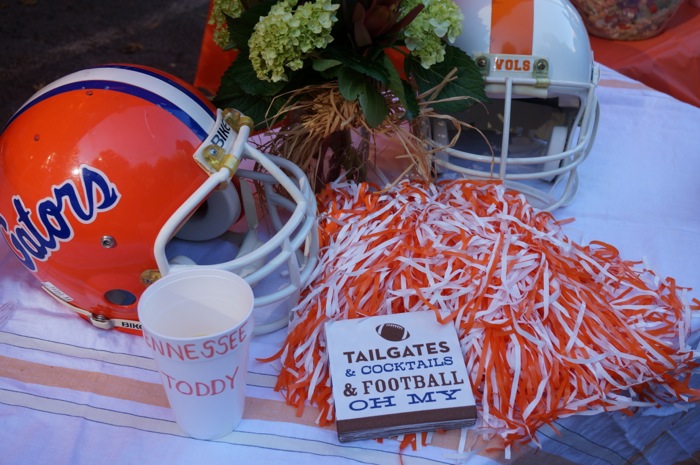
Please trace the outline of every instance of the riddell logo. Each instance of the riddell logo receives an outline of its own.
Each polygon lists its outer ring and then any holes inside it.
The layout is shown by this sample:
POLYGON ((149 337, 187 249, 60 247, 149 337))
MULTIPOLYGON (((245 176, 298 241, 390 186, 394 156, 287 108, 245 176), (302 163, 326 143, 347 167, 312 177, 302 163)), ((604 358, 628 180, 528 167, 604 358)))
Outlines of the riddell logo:
POLYGON ((496 58, 494 62, 495 69, 498 71, 515 71, 528 72, 532 70, 532 61, 528 59, 524 59, 502 58, 496 58))
POLYGON ((215 134, 211 139, 211 143, 218 146, 223 148, 231 133, 231 128, 226 122, 222 120, 220 125, 215 134))

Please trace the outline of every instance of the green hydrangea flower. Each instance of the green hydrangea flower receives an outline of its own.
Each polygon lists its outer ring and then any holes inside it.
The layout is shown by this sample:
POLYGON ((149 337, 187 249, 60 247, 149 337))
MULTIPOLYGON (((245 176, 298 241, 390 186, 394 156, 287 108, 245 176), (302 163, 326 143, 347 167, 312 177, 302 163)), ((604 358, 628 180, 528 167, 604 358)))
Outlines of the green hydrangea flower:
POLYGON ((229 39, 229 33, 225 15, 227 15, 233 18, 237 18, 243 13, 244 9, 240 0, 214 0, 211 14, 208 23, 214 25, 213 38, 214 42, 219 46, 224 48, 228 45, 229 39))
POLYGON ((273 6, 268 15, 262 18, 256 25, 248 43, 250 50, 250 61, 259 79, 274 82, 287 80, 286 69, 294 71, 303 67, 303 59, 307 57, 315 50, 324 48, 332 41, 331 30, 337 20, 336 11, 340 5, 331 3, 331 0, 320 0, 305 3, 296 8, 297 0, 282 0, 273 6))
POLYGON ((463 15, 460 8, 451 0, 403 0, 402 10, 407 11, 422 2, 426 7, 403 31, 406 45, 413 55, 420 59, 422 66, 426 69, 444 60, 445 49, 443 40, 448 40, 451 44, 461 32, 462 28, 463 15))

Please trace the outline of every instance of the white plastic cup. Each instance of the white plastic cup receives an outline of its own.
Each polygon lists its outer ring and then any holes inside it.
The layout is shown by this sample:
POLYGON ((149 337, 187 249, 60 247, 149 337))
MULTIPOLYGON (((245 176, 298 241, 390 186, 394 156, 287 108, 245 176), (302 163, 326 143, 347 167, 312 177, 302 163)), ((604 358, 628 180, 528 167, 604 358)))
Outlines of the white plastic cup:
POLYGON ((245 392, 250 342, 254 325, 252 315, 254 298, 252 288, 239 276, 231 272, 210 268, 194 267, 164 276, 147 288, 141 297, 138 306, 138 313, 146 343, 152 349, 168 399, 178 425, 189 436, 200 439, 215 439, 231 433, 241 421, 245 405, 245 392))

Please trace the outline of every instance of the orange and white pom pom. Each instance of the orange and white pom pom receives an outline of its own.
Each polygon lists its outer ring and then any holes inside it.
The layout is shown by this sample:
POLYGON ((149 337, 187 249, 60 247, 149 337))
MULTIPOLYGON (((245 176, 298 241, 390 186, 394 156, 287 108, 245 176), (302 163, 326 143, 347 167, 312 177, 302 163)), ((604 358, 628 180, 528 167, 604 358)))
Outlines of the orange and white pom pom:
POLYGON ((330 185, 319 197, 322 252, 315 276, 295 310, 283 349, 270 359, 280 358, 283 366, 277 384, 289 403, 301 410, 308 401, 320 407, 319 425, 332 424, 334 413, 323 324, 327 321, 432 309, 443 323, 455 325, 479 408, 481 431, 487 436, 501 436, 506 444, 535 440, 536 429, 561 417, 654 405, 659 400, 692 400, 700 397, 688 384, 696 355, 686 343, 692 313, 685 288, 678 287, 673 279, 660 279, 637 262, 623 261, 615 247, 597 241, 583 247, 570 241, 555 218, 530 206, 522 195, 494 183, 460 180, 434 184, 402 182, 387 192, 374 192, 368 184, 341 183, 330 185))

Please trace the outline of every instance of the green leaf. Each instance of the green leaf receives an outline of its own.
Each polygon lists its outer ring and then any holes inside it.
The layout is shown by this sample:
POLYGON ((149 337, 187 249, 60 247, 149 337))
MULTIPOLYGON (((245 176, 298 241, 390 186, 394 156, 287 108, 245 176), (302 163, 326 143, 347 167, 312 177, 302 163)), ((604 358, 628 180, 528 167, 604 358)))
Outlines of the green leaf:
POLYGON ((406 101, 405 96, 404 89, 401 78, 395 66, 392 61, 387 55, 383 55, 382 61, 385 68, 389 77, 389 79, 387 87, 392 90, 394 94, 400 100, 402 104, 406 101))
POLYGON ((265 81, 258 78, 250 60, 247 52, 241 51, 232 64, 223 75, 222 81, 235 80, 243 91, 252 95, 267 96, 273 96, 279 93, 285 87, 286 83, 282 81, 276 82, 265 81))
POLYGON ((420 109, 418 99, 414 89, 408 82, 402 80, 402 84, 404 87, 404 93, 406 100, 405 107, 406 113, 405 117, 409 122, 419 115, 420 109))
POLYGON ((346 68, 341 68, 338 73, 338 85, 341 95, 347 100, 351 102, 357 100, 360 94, 364 92, 366 76, 359 73, 352 69, 346 68))
POLYGON ((352 69, 346 68, 341 68, 339 72, 338 83, 339 90, 344 99, 351 101, 358 100, 366 121, 370 126, 375 127, 379 125, 386 117, 388 113, 388 108, 383 94, 375 87, 376 81, 352 69))
POLYGON ((389 82, 389 76, 381 61, 373 60, 363 56, 348 48, 331 47, 326 48, 326 54, 332 59, 341 62, 344 66, 373 79, 381 83, 386 86, 389 82))
POLYGON ((363 92, 361 92, 358 98, 366 121, 370 127, 375 127, 382 123, 388 114, 388 108, 383 94, 373 86, 365 79, 365 88, 363 92))
POLYGON ((256 129, 261 129, 267 126, 265 120, 268 115, 274 115, 280 104, 279 99, 273 100, 273 96, 264 96, 254 95, 247 92, 240 86, 238 81, 230 77, 226 79, 226 74, 232 71, 233 64, 225 74, 221 82, 220 87, 213 101, 216 106, 220 108, 232 108, 240 111, 254 120, 256 129))
POLYGON ((387 55, 383 55, 383 61, 384 65, 389 75, 389 82, 388 87, 399 100, 405 110, 405 116, 407 120, 411 120, 418 115, 419 111, 418 102, 414 91, 408 83, 402 80, 392 60, 387 55))
POLYGON ((449 102, 437 103, 433 105, 436 111, 443 113, 454 113, 464 110, 478 101, 487 101, 488 99, 485 93, 484 79, 474 61, 463 51, 456 47, 446 44, 446 52, 444 61, 426 69, 413 57, 409 55, 406 59, 406 71, 414 78, 421 94, 438 86, 451 71, 456 68, 456 75, 454 80, 447 84, 435 98, 439 100, 454 97, 468 97, 449 102))
POLYGON ((317 59, 312 61, 312 65, 314 70, 321 72, 329 70, 341 64, 341 62, 337 60, 327 59, 317 59))

